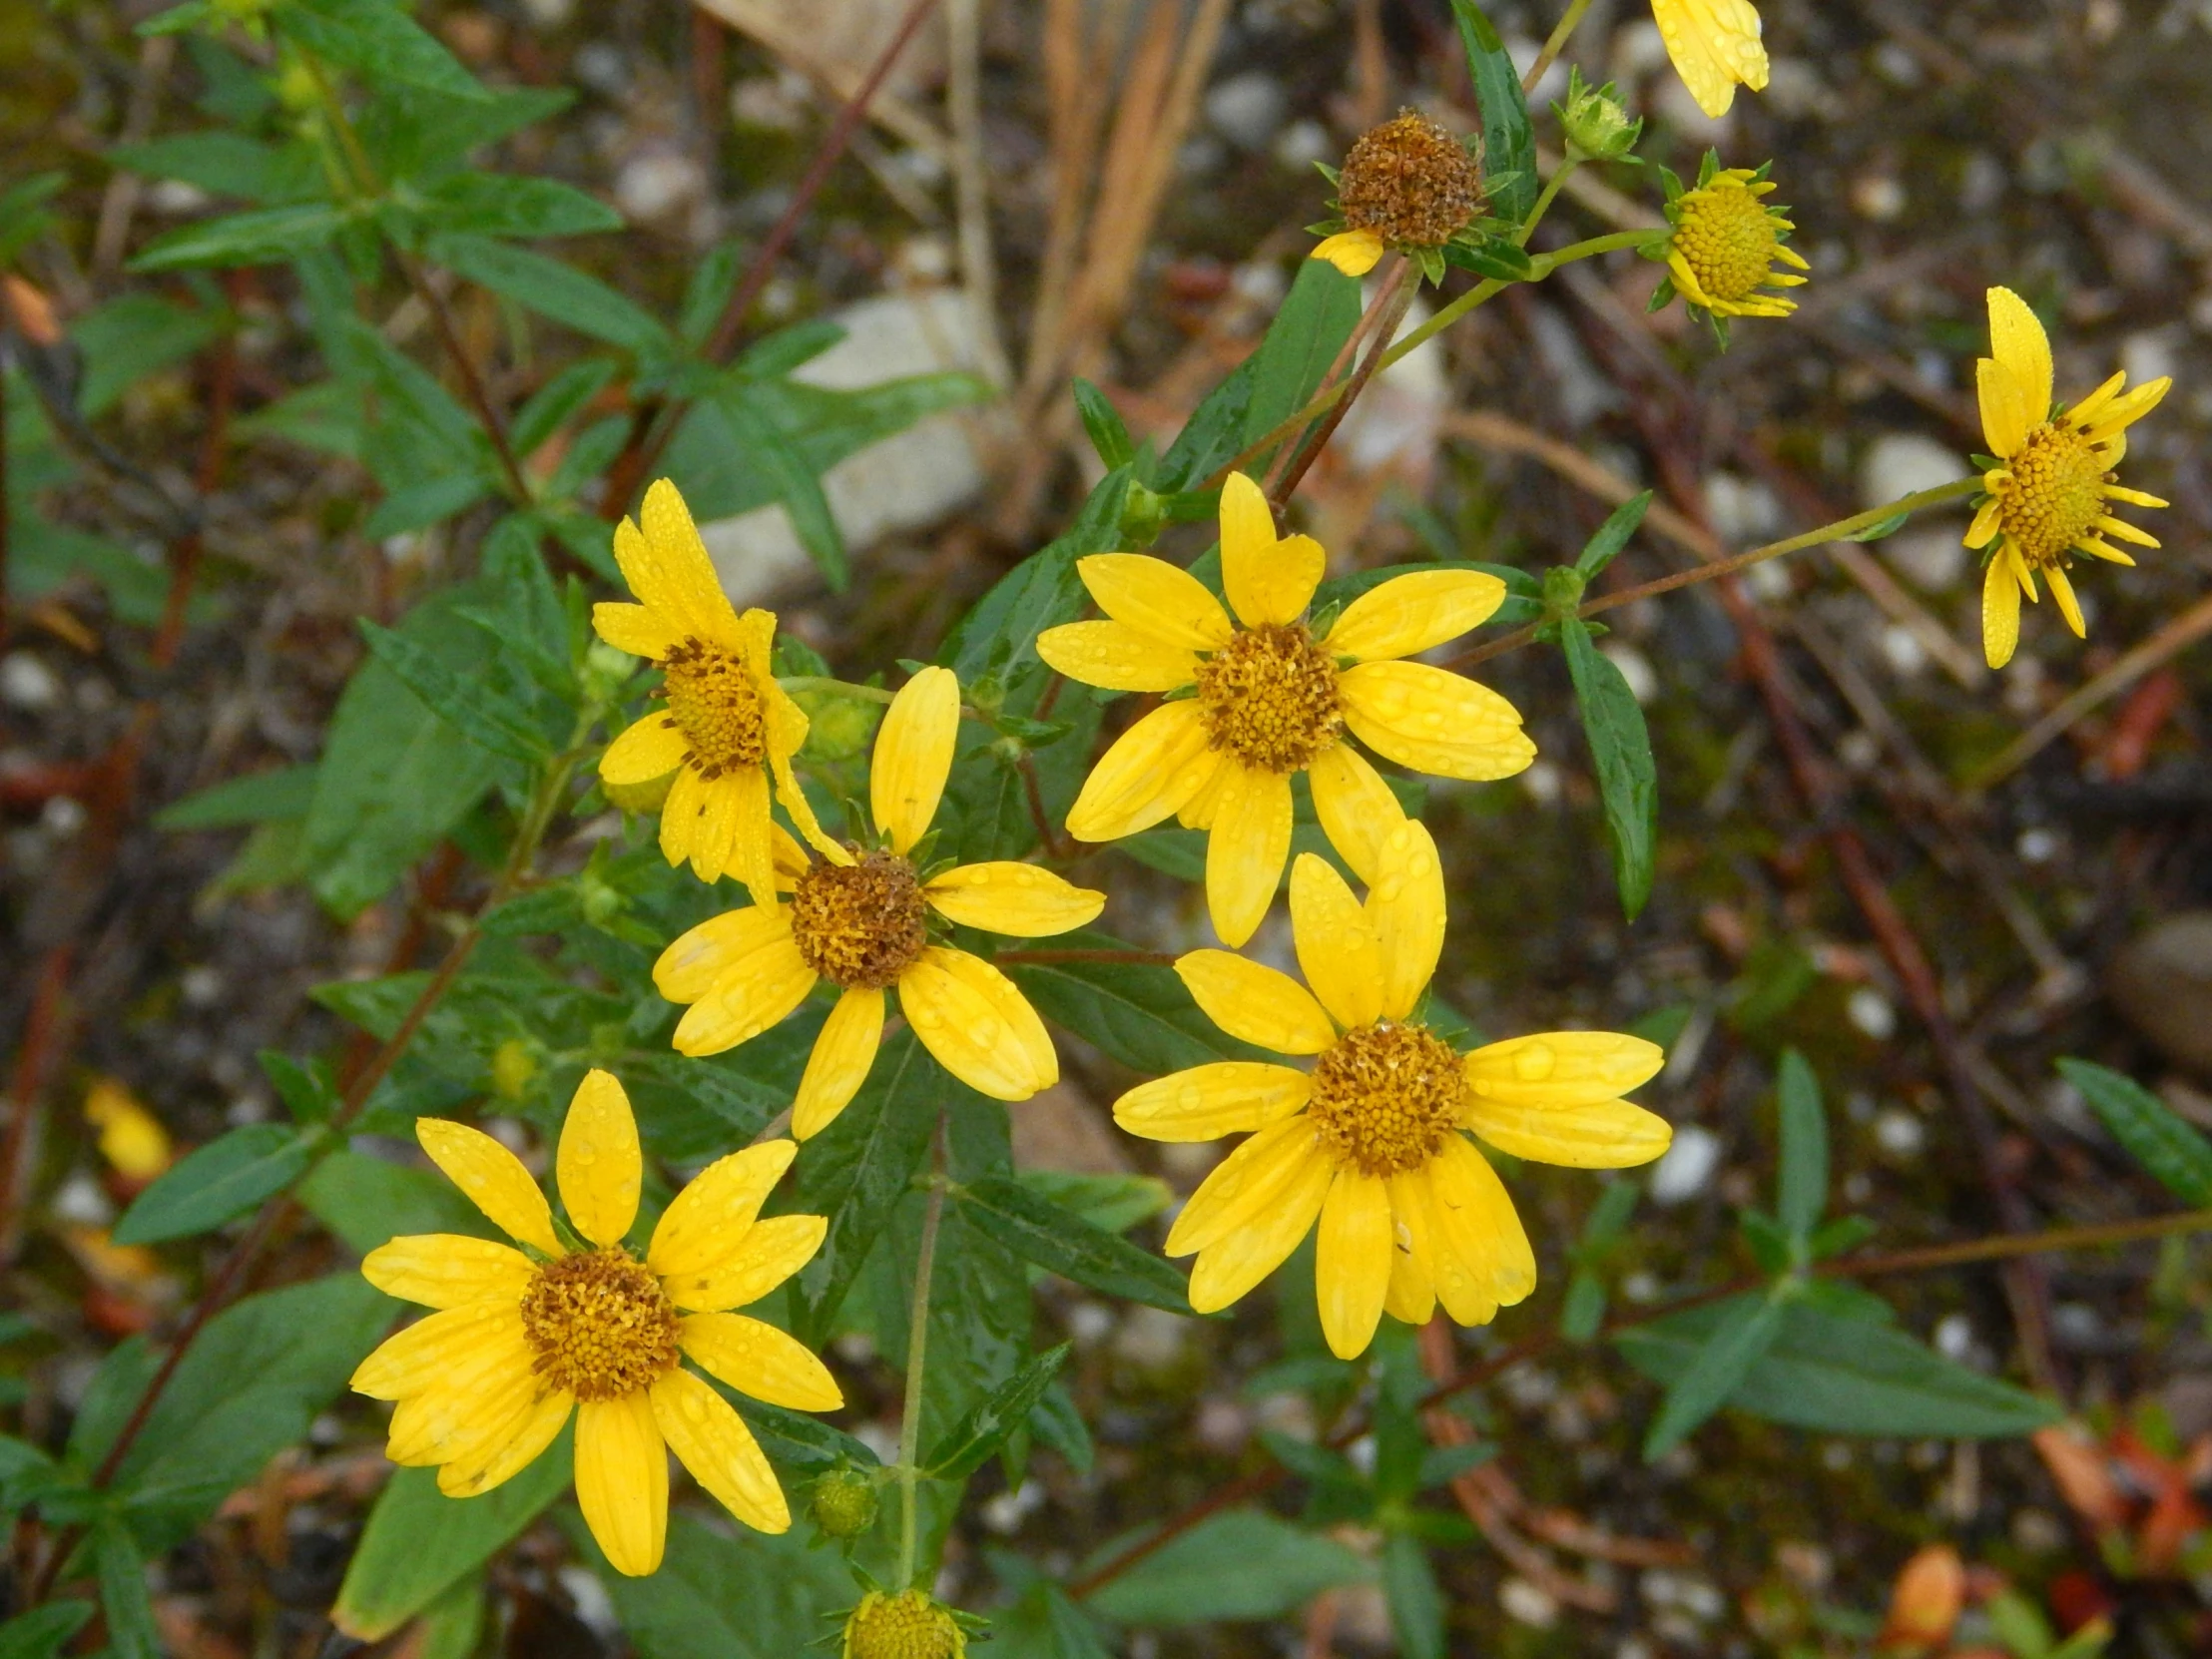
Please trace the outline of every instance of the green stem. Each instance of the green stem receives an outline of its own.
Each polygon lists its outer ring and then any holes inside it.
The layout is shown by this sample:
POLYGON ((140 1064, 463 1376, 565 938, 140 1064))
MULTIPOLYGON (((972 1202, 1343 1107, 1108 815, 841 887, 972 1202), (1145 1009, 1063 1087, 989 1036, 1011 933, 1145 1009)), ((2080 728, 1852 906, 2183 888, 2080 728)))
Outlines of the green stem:
POLYGON ((917 1500, 919 1438, 924 1392, 929 1305, 935 1251, 947 1186, 944 1173, 945 1119, 940 1108, 933 1142, 931 1179, 921 1234, 908 1331, 908 1356, 896 1475, 900 1506, 900 1534, 896 1589, 901 1592, 913 1585, 918 1541, 917 1500))
POLYGON ((1560 55, 1592 4, 1594 0, 1572 0, 1568 10, 1545 43, 1537 58, 1523 79, 1523 94, 1533 90, 1560 55))
POLYGON ((1513 246, 1525 249, 1530 238, 1555 201, 1565 182, 1580 165, 1579 159, 1569 155, 1545 184, 1527 219, 1513 237, 1513 246))

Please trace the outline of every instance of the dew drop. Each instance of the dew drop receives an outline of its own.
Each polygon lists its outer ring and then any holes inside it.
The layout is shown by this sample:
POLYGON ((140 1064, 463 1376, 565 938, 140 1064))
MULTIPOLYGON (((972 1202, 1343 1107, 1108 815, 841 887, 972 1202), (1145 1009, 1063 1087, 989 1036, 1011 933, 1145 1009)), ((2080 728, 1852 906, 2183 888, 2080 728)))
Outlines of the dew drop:
POLYGON ((1552 1046, 1546 1043, 1533 1041, 1523 1045, 1513 1056, 1512 1064, 1516 1079, 1525 1082, 1540 1082, 1550 1077, 1556 1069, 1558 1056, 1552 1046))
POLYGON ((1204 1092, 1196 1083, 1186 1083, 1179 1088, 1176 1097, 1176 1103, 1179 1109, 1188 1112, 1196 1112, 1202 1107, 1204 1100, 1204 1092))

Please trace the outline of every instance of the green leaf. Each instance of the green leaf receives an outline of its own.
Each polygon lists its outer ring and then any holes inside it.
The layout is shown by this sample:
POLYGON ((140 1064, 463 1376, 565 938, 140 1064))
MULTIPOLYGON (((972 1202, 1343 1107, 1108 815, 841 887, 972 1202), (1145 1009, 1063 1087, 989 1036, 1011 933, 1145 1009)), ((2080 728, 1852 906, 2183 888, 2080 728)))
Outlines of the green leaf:
POLYGON ((756 1400, 709 1379, 748 1422, 767 1451, 777 1462, 813 1472, 838 1467, 869 1468, 880 1464, 875 1452, 863 1442, 814 1415, 756 1400))
POLYGON ((989 676, 1003 685, 1028 672, 1042 678, 1042 664, 1033 651, 1036 635, 1046 628, 1077 620, 1089 603, 1075 569, 1078 558, 1119 546, 1122 511, 1133 476, 1127 468, 1117 468, 1095 485, 1074 522, 1060 537, 1023 561, 995 584, 955 627, 937 656, 939 662, 953 669, 965 687, 989 676))
POLYGON ((329 1616, 335 1627, 359 1641, 374 1642, 389 1634, 476 1570, 528 1526, 569 1484, 572 1459, 569 1433, 564 1434, 514 1477, 486 1493, 460 1500, 440 1493, 434 1468, 402 1468, 395 1472, 371 1509, 329 1616))
MULTIPOLYGON (((1360 284, 1325 261, 1304 260, 1290 291, 1252 357, 1253 375, 1239 448, 1251 445, 1310 402, 1357 324, 1363 310, 1360 284)), ((1264 471, 1273 449, 1245 463, 1254 476, 1264 471)))
MULTIPOLYGON (((1012 1607, 993 1615, 990 1634, 992 1659, 1114 1659, 1111 1650, 1101 1639, 1091 1618, 1054 1582, 1040 1577, 1028 1584, 1012 1607)), ((1017 1569, 1009 1559, 1000 1576, 1010 1578, 1017 1569)))
POLYGON ((925 1474, 935 1479, 962 1479, 979 1469, 1011 1436, 1025 1426, 1032 1411, 1072 1352, 1072 1344, 1063 1343, 1027 1362, 1008 1380, 966 1413, 952 1429, 931 1445, 921 1460, 925 1474))
POLYGON ((1251 405, 1257 365, 1255 356, 1248 356, 1213 388, 1194 410, 1162 458, 1159 467, 1159 487, 1166 491, 1188 491, 1206 482, 1244 448, 1244 433, 1251 405))
MULTIPOLYGON (((439 655, 403 635, 361 617, 357 625, 372 654, 420 700, 481 749, 531 765, 549 756, 552 747, 525 710, 482 679, 466 679, 445 665, 439 655)), ((475 660, 481 665, 486 656, 478 642, 475 660)))
POLYGON ((955 1190, 955 1197, 972 1224, 1029 1263, 1098 1292, 1178 1314, 1191 1313, 1184 1276, 1163 1259, 1051 1202, 1019 1181, 998 1177, 988 1177, 955 1190))
POLYGON ((1117 1234, 1163 1211, 1173 1200, 1173 1190, 1157 1177, 1138 1175, 1099 1175, 1049 1169, 1022 1169, 1017 1178, 1021 1184, 1060 1207, 1072 1211, 1093 1226, 1117 1234))
POLYGON ((274 821, 304 819, 315 788, 318 769, 311 764, 251 774, 208 787, 161 810, 153 819, 157 828, 172 831, 224 830, 274 821))
MULTIPOLYGON (((1008 962, 1003 968, 1044 1016, 1078 1033, 1115 1060, 1149 1076, 1223 1060, 1259 1058, 1262 1052, 1223 1033, 1198 1007, 1172 966, 1137 962, 1072 960, 1052 963, 1008 962)), ((1039 942, 1037 948, 1132 950, 1125 942, 1086 928, 1039 942)))
POLYGON ((467 101, 488 100, 492 94, 462 67, 442 45, 388 0, 287 0, 275 15, 280 30, 307 50, 355 72, 373 84, 396 83, 467 101))
POLYGON ((357 131, 378 176, 398 187, 446 177, 466 162, 471 152, 493 144, 570 106, 576 95, 560 87, 524 87, 490 90, 476 99, 460 99, 413 87, 388 86, 369 102, 358 118, 357 131))
MULTIPOLYGON (((1486 240, 1476 243, 1454 243, 1444 246, 1438 253, 1443 263, 1472 272, 1481 276, 1503 282, 1525 282, 1535 278, 1536 267, 1525 251, 1507 241, 1486 240)), ((1509 181, 1503 188, 1510 192, 1509 181)))
POLYGON ((449 1233, 501 1240, 501 1233, 442 1175, 413 1165, 403 1165, 343 1148, 322 1160, 301 1184, 294 1196, 355 1255, 364 1255, 396 1236, 449 1233))
POLYGON ((2196 1208, 2212 1207, 2212 1144, 2149 1091, 2120 1073, 2078 1058, 2061 1058, 2056 1065, 2062 1077, 2080 1091, 2092 1109, 2128 1153, 2182 1202, 2196 1208))
POLYGON ((591 401, 611 379, 618 365, 612 359, 593 356, 568 365, 534 393, 515 416, 510 436, 516 454, 527 457, 532 454, 591 401))
POLYGON ((1656 768, 1643 715, 1620 669, 1594 647, 1587 625, 1572 617, 1561 622, 1561 639, 1586 735, 1590 745, 1613 847, 1617 886, 1625 914, 1633 921, 1649 899, 1655 876, 1656 819, 1656 768))
POLYGON ((1785 1051, 1781 1059, 1778 1085, 1781 1161, 1777 1217, 1794 1244, 1809 1242, 1827 1207, 1829 1179, 1829 1136, 1819 1081, 1803 1055, 1794 1048, 1785 1051))
POLYGON ((825 495, 820 478, 805 455, 755 401, 738 391, 722 398, 720 406, 735 435, 767 475, 800 540, 832 592, 843 592, 849 581, 849 567, 843 538, 825 495))
POLYGON ((1520 76, 1495 29, 1475 0, 1452 0, 1452 7, 1483 119, 1484 173, 1500 181, 1491 194, 1491 207, 1503 224, 1518 227, 1533 210, 1538 190, 1536 149, 1520 76))
POLYGON ((1087 434, 1102 463, 1110 470, 1129 464, 1134 460, 1135 448, 1125 423, 1103 391, 1089 380, 1079 376, 1073 380, 1073 395, 1087 434))
POLYGON ((69 1639, 91 1618, 93 1609, 89 1602, 72 1600, 55 1602, 8 1620, 0 1626, 0 1659, 56 1659, 69 1639))
POLYGON ((940 1106, 949 1092, 963 1089, 924 1050, 909 1029, 883 1042, 866 1083, 835 1121, 808 1144, 809 1158, 801 1164, 793 1203, 795 1212, 827 1216, 830 1225, 823 1247, 801 1274, 795 1333, 815 1347, 828 1336, 830 1321, 926 1156, 940 1106))
POLYGON ((132 260, 128 269, 140 273, 207 267, 244 267, 280 264, 325 246, 345 221, 345 213, 333 204, 319 203, 258 210, 195 223, 160 236, 132 260))
POLYGON ((318 1059, 302 1062, 276 1049, 262 1049, 256 1058, 293 1119, 300 1124, 326 1123, 338 1105, 338 1091, 327 1063, 318 1059))
MULTIPOLYGON (((1753 1416, 1827 1432, 1912 1438, 1973 1438, 2024 1434, 2063 1415, 2056 1404, 1952 1363, 1885 1322, 1840 1314, 1802 1301, 1790 1305, 1772 1346, 1735 1386, 1724 1402, 1753 1416)), ((1656 1381, 1671 1384, 1686 1374, 1724 1318, 1742 1320, 1741 1306, 1766 1300, 1762 1292, 1711 1307, 1697 1309, 1621 1333, 1614 1340, 1631 1366, 1656 1381)))
POLYGON ((118 296, 77 318, 69 327, 69 336, 85 356, 84 377, 78 390, 77 407, 89 419, 106 412, 129 386, 184 360, 219 336, 227 320, 222 310, 176 303, 150 294, 132 293, 118 296))
POLYGON ((146 1564, 126 1522, 112 1511, 101 1514, 92 1527, 92 1543, 112 1659, 163 1659, 164 1651, 145 1578, 146 1564))
POLYGON ((801 1529, 775 1537, 739 1527, 733 1536, 713 1529, 681 1511, 671 1515, 664 1562, 654 1575, 632 1578, 612 1571, 576 1511, 561 1514, 570 1536, 612 1598, 625 1637, 641 1659, 796 1659, 835 1627, 827 1616, 850 1606, 856 1597, 849 1575, 834 1552, 806 1548, 801 1529))
POLYGON ((238 1127, 179 1161, 143 1191, 115 1227, 113 1240, 120 1245, 151 1244, 208 1232, 249 1211, 289 1184, 305 1169, 317 1140, 288 1124, 263 1123, 238 1127))
POLYGON ((1731 1397, 1779 1335, 1786 1305, 1771 1293, 1737 1298, 1722 1305, 1725 1312, 1703 1339, 1689 1365, 1670 1382, 1660 1410, 1648 1429, 1642 1448, 1646 1461, 1655 1461, 1684 1440, 1731 1397))
POLYGON ((1612 513, 1592 536, 1578 557, 1574 568, 1587 580, 1595 578, 1619 554, 1641 526, 1653 498, 1653 491, 1645 490, 1625 502, 1612 513))
MULTIPOLYGON (((1158 1549, 1084 1599, 1089 1609, 1123 1624, 1175 1626, 1222 1620, 1262 1620, 1292 1612, 1325 1588, 1369 1580, 1373 1569, 1349 1548, 1259 1510, 1235 1507, 1215 1515, 1158 1549)), ((1128 1538, 1107 1545, 1100 1558, 1120 1552, 1128 1538)))
POLYGON ((1863 529, 1839 539, 1856 543, 1869 543, 1885 539, 1894 533, 1911 519, 1913 513, 1909 510, 1890 515, 1863 529))
POLYGON ((1445 1628, 1446 1604, 1424 1547, 1418 1539, 1404 1532, 1392 1532, 1384 1542, 1382 1562, 1382 1582, 1399 1653, 1406 1659, 1446 1659, 1445 1628))
MULTIPOLYGON (((432 238, 427 248, 428 258, 452 272, 576 331, 640 355, 667 355, 675 348, 670 334, 651 313, 608 284, 558 260, 478 235, 451 233, 432 238)), ((526 453, 536 445, 517 443, 526 453)))
POLYGON ((422 213, 427 222, 440 228, 479 236, 526 239, 570 236, 616 231, 624 226, 620 215, 596 199, 557 180, 538 176, 463 173, 440 181, 425 192, 422 213))

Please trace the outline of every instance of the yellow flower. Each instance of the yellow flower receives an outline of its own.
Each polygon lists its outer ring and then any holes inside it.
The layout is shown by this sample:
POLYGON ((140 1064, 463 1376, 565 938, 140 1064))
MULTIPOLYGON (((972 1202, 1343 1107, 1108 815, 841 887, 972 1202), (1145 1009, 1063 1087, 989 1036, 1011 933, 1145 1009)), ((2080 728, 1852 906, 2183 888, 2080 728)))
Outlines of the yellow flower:
POLYGON ((2109 500, 2160 509, 2166 500, 2117 485, 2115 469, 2126 452, 2125 428, 2155 408, 2171 386, 2166 376, 2125 391, 2125 373, 2116 373, 2069 410, 2053 403, 2053 361, 2047 337, 2034 312, 2012 291, 1999 285, 1986 293, 1994 357, 1977 361, 1977 384, 1984 437, 1999 465, 1984 473, 1985 498, 1965 535, 1966 547, 1984 551, 1983 642, 1989 667, 2002 668, 2017 645, 2020 597, 2038 601, 2034 572, 2041 571, 2070 630, 2081 638, 2085 625, 2065 567, 2077 552, 2126 566, 2136 561, 2103 537, 2156 549, 2158 539, 2106 512, 2109 500))
POLYGON ((1437 1300, 1458 1324, 1482 1325, 1534 1288, 1535 1259, 1506 1190, 1464 1130, 1508 1155, 1577 1168, 1631 1167, 1661 1155, 1672 1137, 1664 1120, 1619 1098, 1660 1069, 1663 1051, 1632 1035, 1560 1031, 1486 1045, 1462 1056, 1414 1017, 1438 958, 1445 925, 1443 875, 1426 827, 1408 819, 1389 834, 1364 905, 1325 859, 1302 853, 1292 874, 1291 903, 1296 951, 1311 992, 1286 974, 1222 950, 1187 953, 1176 968, 1204 1012, 1230 1035, 1282 1054, 1316 1056, 1313 1070, 1240 1060, 1196 1067, 1130 1090, 1113 1108, 1121 1127, 1159 1141, 1209 1141, 1233 1133, 1251 1134, 1202 1184, 1179 1215, 1165 1247, 1170 1256, 1198 1254, 1188 1291, 1193 1309, 1206 1314, 1235 1303, 1278 1266, 1319 1220, 1317 1279, 1321 1321, 1332 1351, 1349 1360, 1367 1349, 1383 1310, 1413 1325, 1429 1319, 1437 1300))
POLYGON ((1089 842, 1119 838, 1176 814, 1187 828, 1208 829, 1207 887, 1213 926, 1227 944, 1241 946, 1257 928, 1279 884, 1293 832, 1292 773, 1307 772, 1321 826, 1352 868, 1371 880, 1379 844, 1404 816, 1388 786, 1346 740, 1347 733, 1389 761, 1432 775, 1485 782, 1517 774, 1535 757, 1516 710, 1497 693, 1439 668, 1403 660, 1457 637, 1487 619, 1503 600, 1503 583, 1478 571, 1436 570, 1398 576, 1354 599, 1318 641, 1302 620, 1324 572, 1326 554, 1310 536, 1278 539, 1268 502, 1250 477, 1232 473, 1221 494, 1222 580, 1237 622, 1193 575, 1149 555, 1105 554, 1078 561, 1080 578, 1109 619, 1047 629, 1036 641, 1040 657, 1073 680, 1118 691, 1194 692, 1148 713, 1113 745, 1087 779, 1067 820, 1069 833, 1089 842))
POLYGON ((1049 935, 1084 925, 1099 914, 1105 896, 1022 861, 985 862, 923 873, 912 856, 929 829, 950 773, 960 718, 959 682, 946 668, 926 668, 897 693, 877 734, 871 765, 869 808, 883 844, 862 852, 824 838, 821 860, 811 862, 787 836, 778 845, 795 894, 790 905, 772 901, 715 916, 674 940, 654 967, 655 984, 669 1001, 690 1005, 675 1033, 675 1048, 694 1056, 724 1052, 774 1026, 800 1005, 822 978, 841 991, 816 1043, 794 1103, 793 1132, 804 1141, 828 1126, 853 1097, 871 1068, 884 1025, 884 990, 896 987, 901 1010, 928 1051, 962 1082, 998 1100, 1024 1100, 1058 1080, 1057 1057, 1042 1021, 1012 982, 988 961, 929 939, 931 914, 953 923, 1019 937, 1049 935))
POLYGON ((1751 0, 1652 0, 1654 16, 1671 60, 1684 83, 1705 115, 1717 119, 1731 108, 1738 83, 1760 92, 1769 84, 1770 65, 1762 41, 1762 21, 1751 0))
POLYGON ((416 1135, 426 1153, 488 1217, 527 1249, 454 1234, 395 1238, 368 1255, 362 1273, 383 1292, 439 1310, 383 1343, 352 1376, 355 1390, 396 1403, 386 1454, 400 1465, 437 1465, 439 1490, 458 1499, 487 1492, 520 1471, 551 1443, 576 1407, 575 1478, 578 1501, 595 1537, 616 1569, 631 1576, 655 1571, 665 1544, 669 1449, 735 1516, 763 1532, 786 1531, 790 1512, 774 1471, 741 1417, 708 1383, 681 1367, 682 1356, 747 1395, 799 1410, 835 1410, 843 1396, 821 1361, 777 1327, 729 1311, 766 1297, 815 1255, 828 1227, 822 1216, 755 1217, 797 1151, 793 1141, 768 1142, 718 1160, 677 1195, 659 1220, 642 1263, 622 1245, 636 1218, 643 1166, 635 1119, 619 1081, 594 1069, 575 1091, 557 1149, 558 1188, 580 1249, 564 1244, 544 1195, 517 1157, 488 1135, 457 1122, 420 1118, 416 1135))
POLYGON ((777 618, 757 607, 738 617, 720 584, 688 509, 675 485, 663 478, 649 488, 637 523, 626 519, 615 529, 614 552, 627 583, 642 603, 598 603, 593 611, 599 637, 620 650, 649 659, 663 670, 666 707, 634 723, 611 744, 600 762, 601 779, 614 792, 676 775, 661 808, 661 846, 672 865, 689 860, 701 880, 714 881, 727 871, 748 885, 758 903, 773 901, 774 885, 770 809, 772 788, 810 839, 821 833, 791 770, 791 759, 807 739, 808 719, 772 676, 770 653, 777 618))
POLYGON ((173 1160, 173 1147, 166 1129, 119 1080, 103 1076, 95 1079, 83 1103, 83 1117, 98 1130, 99 1151, 120 1174, 131 1181, 149 1182, 169 1168, 173 1160))
POLYGON ((1362 135, 1350 151, 1338 180, 1338 207, 1346 229, 1323 240, 1309 257, 1329 261, 1348 276, 1365 276, 1388 248, 1436 250, 1448 244, 1483 211, 1483 188, 1480 170, 1461 142, 1429 118, 1411 109, 1362 135))
POLYGON ((1675 285, 1688 302, 1718 315, 1776 317, 1790 314, 1797 307, 1793 298, 1759 291, 1762 285, 1787 287, 1804 284, 1806 276, 1773 270, 1776 260, 1805 272, 1808 263, 1787 245, 1783 236, 1796 227, 1780 211, 1760 201, 1778 187, 1750 169, 1715 171, 1709 158, 1708 175, 1698 186, 1669 202, 1666 212, 1675 229, 1664 250, 1675 285))
POLYGON ((843 1659, 962 1659, 966 1652, 965 1635, 951 1613, 922 1590, 909 1589, 894 1596, 870 1590, 850 1614, 844 1629, 843 1659))

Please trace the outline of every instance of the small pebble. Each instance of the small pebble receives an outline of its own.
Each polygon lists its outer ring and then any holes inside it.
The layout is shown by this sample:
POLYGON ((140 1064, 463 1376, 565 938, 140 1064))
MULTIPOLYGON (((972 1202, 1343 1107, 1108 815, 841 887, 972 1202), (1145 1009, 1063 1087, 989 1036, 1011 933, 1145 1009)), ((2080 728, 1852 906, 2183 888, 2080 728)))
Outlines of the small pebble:
POLYGON ((1680 1203, 1699 1195, 1712 1182, 1722 1153, 1719 1137, 1698 1124, 1679 1125, 1669 1149, 1653 1167, 1649 1188, 1651 1199, 1664 1207, 1680 1203))
POLYGON ((1558 1620, 1560 1609, 1556 1598, 1533 1582, 1516 1575, 1507 1578, 1500 1586, 1498 1594, 1499 1606, 1514 1621, 1539 1629, 1550 1629, 1558 1620))
POLYGON ((61 701, 62 687, 52 670, 34 653, 16 650, 0 660, 0 699, 14 707, 30 711, 40 711, 52 708, 61 701))
POLYGON ((1886 1041, 1896 1033, 1897 1017, 1894 1005, 1882 992, 1871 986, 1860 986, 1853 991, 1847 1000, 1847 1015, 1855 1027, 1875 1042, 1886 1041))
POLYGON ((1883 1150, 1901 1159, 1916 1157, 1925 1146, 1926 1130, 1920 1119, 1902 1108, 1892 1107, 1881 1113, 1875 1124, 1875 1138, 1883 1150))
POLYGON ((1288 98, 1279 80, 1264 70, 1254 70, 1231 76, 1216 84, 1206 95, 1204 107, 1208 125, 1241 150, 1255 153, 1266 149, 1283 124, 1288 98))

